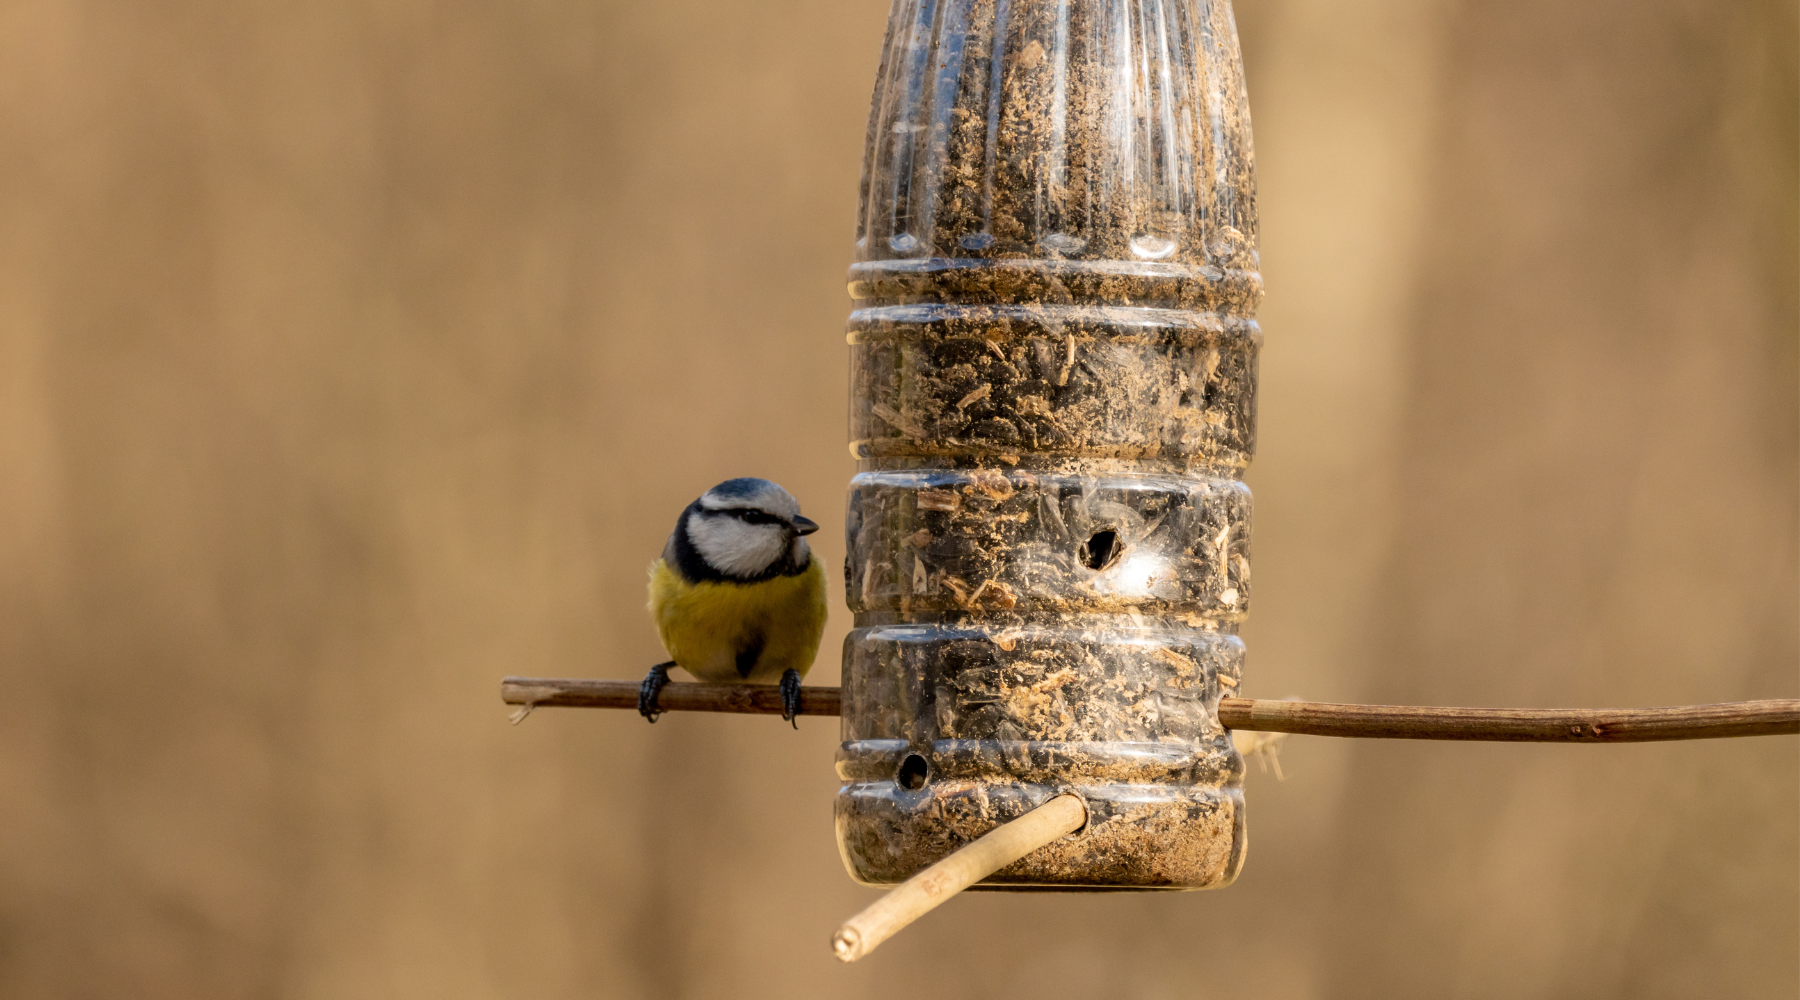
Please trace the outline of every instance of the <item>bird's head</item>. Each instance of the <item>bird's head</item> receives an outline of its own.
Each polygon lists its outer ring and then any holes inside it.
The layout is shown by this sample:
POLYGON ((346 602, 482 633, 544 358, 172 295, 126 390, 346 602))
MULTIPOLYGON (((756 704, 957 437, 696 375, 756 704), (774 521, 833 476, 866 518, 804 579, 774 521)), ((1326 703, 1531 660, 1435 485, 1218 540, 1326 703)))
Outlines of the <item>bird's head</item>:
POLYGON ((819 525, 800 515, 798 501, 778 484, 758 478, 736 478, 717 485, 693 502, 684 512, 676 532, 709 571, 688 575, 746 581, 803 571, 810 562, 810 550, 803 537, 817 530, 819 525))

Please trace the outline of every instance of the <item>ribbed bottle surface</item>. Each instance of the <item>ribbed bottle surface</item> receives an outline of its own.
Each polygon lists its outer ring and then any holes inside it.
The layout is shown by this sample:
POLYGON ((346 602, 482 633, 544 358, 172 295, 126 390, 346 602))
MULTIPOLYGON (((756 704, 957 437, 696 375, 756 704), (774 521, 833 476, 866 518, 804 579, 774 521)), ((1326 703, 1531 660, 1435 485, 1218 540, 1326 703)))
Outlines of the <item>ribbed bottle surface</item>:
POLYGON ((897 0, 891 13, 868 131, 848 336, 852 358, 852 448, 862 466, 850 490, 846 586, 858 627, 847 640, 837 833, 848 869, 863 882, 895 882, 1062 790, 1080 791, 1091 807, 1089 828, 996 874, 992 885, 1111 888, 1195 888, 1228 883, 1243 858, 1242 765, 1216 719, 1217 698, 1237 685, 1243 655, 1235 631, 1248 606, 1249 492, 1238 479, 1253 453, 1258 330, 1251 316, 1260 296, 1249 122, 1230 7, 1224 0, 897 0))

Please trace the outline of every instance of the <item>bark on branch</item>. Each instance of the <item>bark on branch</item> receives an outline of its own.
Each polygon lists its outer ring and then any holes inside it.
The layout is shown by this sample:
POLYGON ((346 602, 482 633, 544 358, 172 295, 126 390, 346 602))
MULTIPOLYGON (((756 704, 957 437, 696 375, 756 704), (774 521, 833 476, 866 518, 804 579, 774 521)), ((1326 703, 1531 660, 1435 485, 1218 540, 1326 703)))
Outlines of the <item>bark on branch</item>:
MULTIPOLYGON (((1639 709, 1529 709, 1387 706, 1223 698, 1219 704, 1219 720, 1229 729, 1344 737, 1473 741, 1615 743, 1770 735, 1800 734, 1800 699, 1781 699, 1639 709)), ((528 708, 561 706, 633 709, 637 706, 638 681, 510 678, 502 683, 503 702, 528 708)), ((675 682, 662 688, 658 706, 665 711, 699 711, 779 715, 783 707, 778 688, 771 685, 719 685, 675 682)), ((835 687, 803 687, 800 714, 826 716, 841 714, 841 690, 835 687)))

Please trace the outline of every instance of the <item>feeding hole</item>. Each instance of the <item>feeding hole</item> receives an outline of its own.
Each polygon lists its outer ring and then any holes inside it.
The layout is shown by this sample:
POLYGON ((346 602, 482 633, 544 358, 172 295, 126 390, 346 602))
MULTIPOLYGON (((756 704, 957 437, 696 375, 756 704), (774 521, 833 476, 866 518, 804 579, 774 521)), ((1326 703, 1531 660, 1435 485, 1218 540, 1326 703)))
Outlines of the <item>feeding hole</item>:
POLYGON ((1116 530, 1107 529, 1094 533, 1078 550, 1078 559, 1091 570, 1100 571, 1108 568, 1119 559, 1123 552, 1116 530))
POLYGON ((929 777, 929 764, 923 756, 915 753, 907 755, 901 763, 897 777, 898 783, 908 790, 918 790, 924 787, 929 777))

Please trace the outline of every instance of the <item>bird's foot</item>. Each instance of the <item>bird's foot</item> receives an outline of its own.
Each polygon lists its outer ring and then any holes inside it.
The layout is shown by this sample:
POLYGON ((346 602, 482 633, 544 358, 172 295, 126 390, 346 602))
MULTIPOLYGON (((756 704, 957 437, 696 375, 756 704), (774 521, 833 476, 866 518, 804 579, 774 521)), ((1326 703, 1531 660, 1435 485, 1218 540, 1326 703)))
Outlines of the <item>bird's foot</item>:
POLYGON ((779 684, 783 702, 782 719, 790 722, 797 731, 797 719, 800 709, 801 687, 801 677, 797 670, 790 668, 783 673, 779 684))
POLYGON ((658 697, 661 690, 669 681, 668 670, 675 665, 674 661, 668 661, 652 667, 640 686, 638 701, 638 712, 649 722, 654 724, 662 711, 658 705, 658 697))

